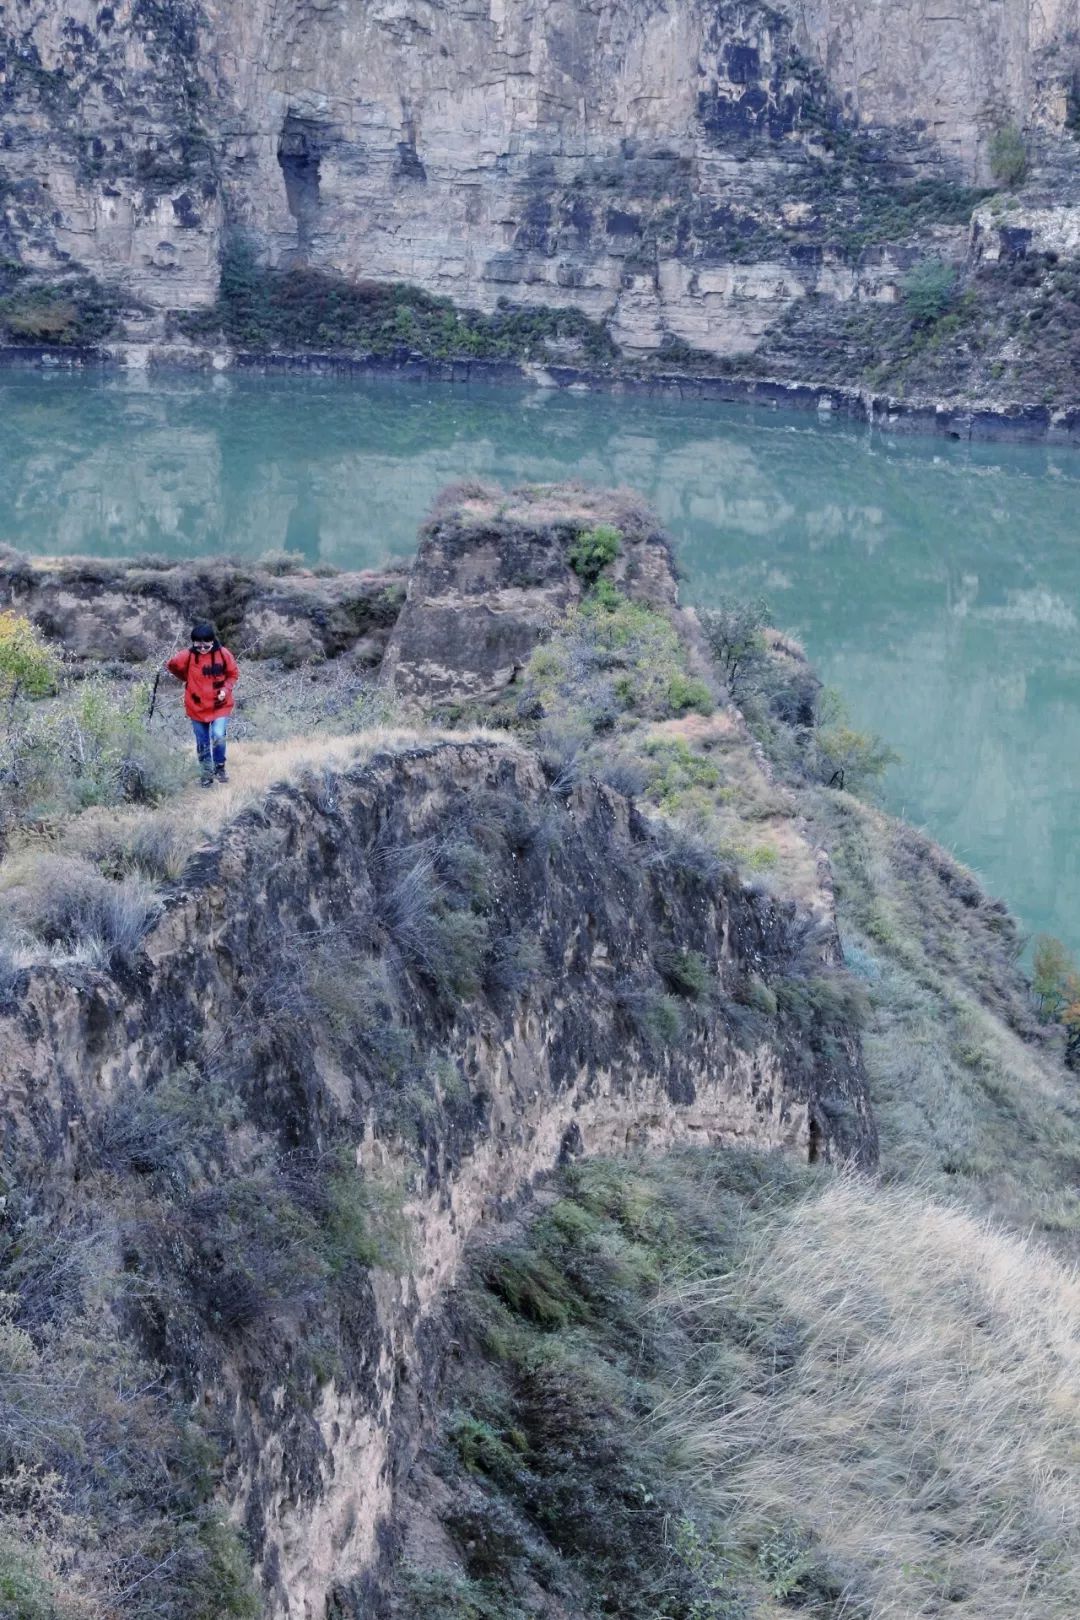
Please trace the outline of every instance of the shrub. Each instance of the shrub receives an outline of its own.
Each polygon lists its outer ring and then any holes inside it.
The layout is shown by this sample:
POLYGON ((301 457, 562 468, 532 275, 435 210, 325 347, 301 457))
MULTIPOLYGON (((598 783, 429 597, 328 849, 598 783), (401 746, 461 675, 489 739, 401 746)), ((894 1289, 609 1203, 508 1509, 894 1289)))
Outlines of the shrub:
POLYGON ((40 341, 62 341, 72 333, 78 318, 77 307, 70 300, 50 299, 37 302, 21 302, 9 303, 4 314, 5 323, 13 333, 40 341))
POLYGON ((59 660, 27 618, 8 610, 0 612, 0 702, 7 702, 10 710, 19 696, 42 697, 57 690, 59 675, 59 660))
POLYGON ((1061 941, 1052 936, 1042 935, 1036 941, 1033 958, 1032 991, 1042 1017, 1058 1021, 1066 1030, 1066 1061, 1072 1069, 1080 1065, 1080 973, 1073 959, 1061 941))
POLYGON ((677 999, 653 987, 628 980, 616 989, 616 1004, 626 1021, 645 1047, 655 1053, 660 1053, 680 1039, 683 1031, 683 1015, 677 999))
POLYGON ((408 1229, 403 1210, 403 1189, 394 1180, 362 1174, 352 1154, 343 1150, 332 1156, 329 1169, 325 1172, 325 1208, 322 1215, 319 1249, 333 1275, 338 1275, 350 1264, 396 1269, 403 1264, 408 1244, 408 1229))
POLYGON ((594 584, 604 569, 614 561, 620 550, 621 538, 619 530, 608 524, 600 524, 591 529, 580 532, 569 548, 567 556, 570 567, 587 584, 594 584))
POLYGON ((1028 152, 1022 135, 1016 124, 1008 124, 996 130, 991 138, 990 147, 990 163, 993 176, 1003 186, 1012 187, 1020 184, 1027 174, 1029 163, 1028 152))
POLYGON ((0 1008, 12 999, 19 979, 20 970, 13 949, 9 943, 0 939, 0 1008))
POLYGON ((488 922, 485 917, 465 909, 446 909, 437 916, 435 923, 438 945, 432 976, 441 992, 448 997, 464 1000, 471 1000, 479 993, 483 980, 484 966, 488 943, 488 922))
POLYGON ((163 735, 149 732, 145 723, 146 695, 141 685, 120 695, 101 677, 93 676, 60 695, 57 701, 12 728, 0 749, 0 778, 5 779, 7 808, 25 816, 51 815, 94 805, 156 802, 187 778, 187 760, 163 735))
POLYGON ((657 954, 657 966, 665 980, 674 991, 685 998, 696 1000, 706 996, 712 983, 711 972, 703 957, 697 951, 670 947, 657 954))
POLYGON ((157 899, 149 885, 135 876, 113 883, 76 856, 44 855, 25 862, 8 875, 6 891, 0 891, 1 917, 6 916, 7 926, 62 952, 101 965, 132 959, 157 909, 157 899))
POLYGON ((684 737, 649 739, 644 745, 648 773, 647 786, 649 797, 663 809, 676 811, 686 795, 700 789, 711 790, 720 787, 721 777, 718 768, 710 759, 692 749, 684 737))
POLYGON ((83 276, 62 284, 41 284, 23 287, 7 297, 0 297, 0 325, 17 341, 65 346, 78 343, 91 343, 106 337, 115 329, 121 302, 116 292, 96 282, 92 277, 83 276))
POLYGON ((530 935, 518 932, 498 937, 489 948, 483 970, 484 988, 489 995, 518 995, 535 982, 543 967, 543 954, 538 940, 530 935))
POLYGON ((904 301, 913 318, 921 324, 930 324, 945 314, 952 303, 957 287, 957 272, 954 266, 939 258, 921 260, 908 272, 901 284, 904 301))
POLYGON ((241 349, 359 349, 373 354, 395 356, 411 350, 434 358, 547 358, 550 344, 573 344, 595 363, 612 359, 617 351, 603 324, 572 308, 501 306, 490 314, 455 307, 452 302, 405 283, 350 279, 302 266, 280 269, 260 265, 250 244, 235 236, 226 245, 222 257, 218 300, 212 309, 186 312, 176 319, 180 330, 195 338, 223 334, 241 349))
POLYGON ((436 919, 436 904, 443 891, 437 876, 432 849, 425 844, 390 850, 382 854, 378 864, 388 872, 391 881, 378 887, 376 893, 376 915, 407 964, 432 972, 437 968, 439 940, 436 919))
POLYGON ((703 680, 688 675, 678 670, 671 678, 668 684, 666 699, 669 710, 677 715, 692 711, 706 716, 712 714, 715 707, 711 692, 703 680))
POLYGON ((704 685, 686 675, 686 651, 673 624, 664 613, 630 598, 602 578, 593 592, 567 615, 554 634, 535 651, 528 667, 525 701, 526 710, 538 701, 549 729, 553 722, 581 730, 580 746, 592 734, 610 732, 626 714, 663 719, 692 706, 707 707, 712 701, 704 685))
POLYGON ((59 1620, 65 1613, 40 1549, 28 1541, 13 1528, 8 1530, 0 1519, 0 1613, 8 1620, 59 1620))

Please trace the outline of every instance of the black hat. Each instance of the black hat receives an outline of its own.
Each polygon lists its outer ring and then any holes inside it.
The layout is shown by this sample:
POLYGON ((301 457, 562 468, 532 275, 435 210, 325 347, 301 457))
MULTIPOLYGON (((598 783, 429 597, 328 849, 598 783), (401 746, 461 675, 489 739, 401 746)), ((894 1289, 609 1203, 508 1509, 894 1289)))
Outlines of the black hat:
POLYGON ((206 621, 196 621, 191 628, 191 642, 208 640, 216 643, 217 635, 213 625, 206 621))

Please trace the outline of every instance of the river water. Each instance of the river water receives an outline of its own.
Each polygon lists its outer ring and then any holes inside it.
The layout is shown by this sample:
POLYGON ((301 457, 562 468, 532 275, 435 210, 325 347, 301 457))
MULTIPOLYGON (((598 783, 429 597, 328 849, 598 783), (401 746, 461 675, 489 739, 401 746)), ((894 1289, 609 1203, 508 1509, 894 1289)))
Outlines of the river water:
POLYGON ((860 427, 758 409, 509 389, 326 378, 152 378, 10 373, 0 377, 0 539, 27 552, 182 556, 223 552, 250 557, 281 548, 344 567, 372 565, 411 553, 418 525, 436 489, 468 474, 507 483, 569 478, 633 486, 651 498, 680 543, 688 595, 703 603, 726 591, 765 595, 775 622, 799 636, 826 682, 841 691, 856 723, 879 731, 903 756, 884 786, 884 799, 971 864, 1032 930, 1050 929, 1080 950, 1080 846, 1076 837, 1080 763, 1080 454, 1023 445, 972 446, 904 437, 893 440, 860 427))

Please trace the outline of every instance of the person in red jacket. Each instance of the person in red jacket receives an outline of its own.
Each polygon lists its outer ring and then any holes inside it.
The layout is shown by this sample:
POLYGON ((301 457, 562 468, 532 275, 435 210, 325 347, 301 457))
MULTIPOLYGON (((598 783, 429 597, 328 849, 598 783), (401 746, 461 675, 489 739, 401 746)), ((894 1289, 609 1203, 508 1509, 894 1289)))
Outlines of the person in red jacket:
POLYGON ((166 669, 185 684, 185 712, 192 723, 203 787, 210 787, 216 782, 227 782, 226 759, 227 720, 233 709, 233 689, 239 674, 236 658, 219 642, 213 624, 199 621, 192 626, 190 648, 168 659, 166 669))

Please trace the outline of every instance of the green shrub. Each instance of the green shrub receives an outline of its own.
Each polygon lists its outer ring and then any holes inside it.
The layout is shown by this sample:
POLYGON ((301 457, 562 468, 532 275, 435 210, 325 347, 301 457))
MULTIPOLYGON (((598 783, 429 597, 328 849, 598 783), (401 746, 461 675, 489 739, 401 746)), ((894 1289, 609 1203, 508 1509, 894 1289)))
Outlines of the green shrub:
POLYGON ((1015 124, 1008 124, 994 131, 990 144, 990 163, 993 176, 1003 186, 1012 187, 1021 183, 1027 174, 1029 163, 1028 152, 1020 130, 1015 124))
POLYGON ((471 1473, 481 1472, 497 1479, 510 1480, 520 1465, 520 1457, 508 1442, 487 1422, 465 1413, 458 1413, 451 1417, 448 1427, 448 1436, 455 1447, 466 1470, 471 1473))
POLYGON ((681 1038, 683 1031, 683 1012, 678 1000, 673 996, 662 992, 653 985, 627 981, 616 988, 616 1003, 626 1022, 646 1048, 655 1053, 661 1053, 681 1038))
POLYGON ((396 1181, 361 1173, 351 1153, 343 1151, 337 1154, 325 1178, 325 1207, 322 1218, 319 1248, 333 1275, 341 1274, 349 1264, 397 1270, 403 1264, 408 1245, 408 1226, 403 1212, 404 1192, 396 1181))
POLYGON ((60 346, 97 342, 109 336, 116 328, 121 308, 119 294, 84 275, 61 283, 25 283, 8 296, 0 298, 0 326, 12 341, 60 346))
POLYGON ((40 1552, 14 1531, 7 1530, 0 1521, 0 1613, 8 1620, 60 1620, 63 1611, 58 1604, 47 1573, 43 1568, 40 1552))
POLYGON ((1076 1000, 1076 993, 1069 994, 1077 979, 1077 970, 1068 950, 1058 938, 1041 934, 1035 942, 1033 954, 1032 991, 1043 1017, 1056 1018, 1071 999, 1076 1000))
POLYGON ((593 528, 580 532, 568 549, 567 557, 570 567, 587 584, 595 583, 604 569, 614 562, 620 550, 622 537, 618 529, 611 525, 599 524, 593 528))
POLYGON ((956 293, 958 277, 954 266, 939 258, 929 258, 919 262, 904 277, 901 285, 904 301, 914 320, 922 324, 929 324, 936 321, 948 311, 956 293))
POLYGON ((898 762, 899 757, 877 734, 861 731, 851 726, 843 700, 835 693, 830 691, 822 694, 819 707, 819 724, 814 736, 818 777, 825 783, 848 791, 858 791, 879 779, 890 766, 898 762))
POLYGON ((59 694, 55 701, 17 719, 0 745, 0 778, 5 784, 5 808, 12 817, 34 818, 60 814, 96 805, 155 804, 190 776, 189 760, 163 734, 150 731, 146 723, 146 690, 142 685, 118 693, 103 677, 91 676, 59 694))
POLYGON ((438 946, 434 976, 436 984, 446 996, 466 1001, 475 998, 481 989, 489 936, 488 920, 474 911, 462 910, 444 910, 436 919, 438 946))
POLYGON ((491 1592, 463 1574, 408 1566, 402 1573, 402 1590, 394 1603, 392 1620, 525 1620, 523 1611, 502 1591, 491 1592))
POLYGON ((526 1248, 502 1251, 491 1263, 487 1276, 488 1286, 516 1312, 543 1329, 554 1329, 566 1327, 575 1314, 573 1292, 566 1278, 548 1258, 526 1248))
POLYGON ((707 716, 713 713, 715 705, 708 687, 703 680, 688 675, 684 672, 678 670, 669 681, 666 699, 668 709, 676 715, 691 711, 707 716))
POLYGON ((254 1583, 249 1555, 238 1531, 217 1513, 212 1513, 199 1526, 198 1543, 201 1556, 197 1582, 193 1579, 190 1601, 191 1620, 257 1620, 264 1610, 254 1583))
POLYGON ((40 697, 56 691, 59 678, 59 660, 27 618, 8 610, 0 612, 0 703, 7 703, 10 713, 19 696, 40 697))
POLYGON ((1070 1069, 1080 1067, 1080 970, 1062 942, 1052 936, 1042 935, 1036 941, 1033 958, 1032 992, 1042 1017, 1055 1020, 1063 1026, 1066 1034, 1066 1061, 1070 1069))
POLYGON ((697 789, 713 790, 720 786, 721 776, 717 766, 709 759, 692 748, 684 737, 668 738, 650 738, 644 745, 643 751, 648 761, 646 785, 649 797, 662 808, 675 811, 687 793, 697 789))
POLYGON ((548 721, 579 725, 585 741, 590 733, 610 731, 624 715, 663 719, 692 705, 704 707, 712 702, 704 686, 686 675, 686 651, 673 624, 663 612, 631 599, 601 578, 596 589, 580 605, 572 609, 550 638, 535 651, 528 666, 524 706, 540 705, 548 721))
POLYGON ((701 999, 707 994, 713 981, 713 976, 703 957, 697 951, 672 947, 657 954, 657 965, 662 975, 671 988, 680 995, 691 1000, 701 999))
POLYGON ((211 309, 186 312, 177 318, 178 329, 194 339, 224 337, 242 350, 357 350, 381 356, 418 352, 433 359, 462 358, 493 359, 550 357, 549 345, 573 344, 592 363, 607 363, 618 353, 603 324, 572 308, 501 306, 489 314, 454 307, 453 302, 404 283, 354 280, 305 267, 278 269, 260 265, 250 244, 237 237, 227 243, 222 256, 218 300, 211 309))

